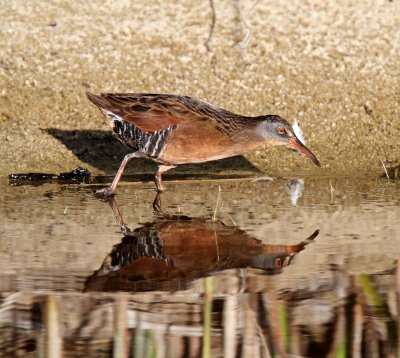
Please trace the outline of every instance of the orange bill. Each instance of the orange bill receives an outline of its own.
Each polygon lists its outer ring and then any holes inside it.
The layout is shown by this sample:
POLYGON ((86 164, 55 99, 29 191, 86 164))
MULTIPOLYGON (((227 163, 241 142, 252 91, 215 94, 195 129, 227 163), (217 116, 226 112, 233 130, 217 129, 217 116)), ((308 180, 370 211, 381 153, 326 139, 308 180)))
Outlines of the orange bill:
POLYGON ((319 161, 313 153, 296 137, 295 137, 289 140, 289 142, 290 146, 297 150, 301 152, 306 156, 312 160, 317 166, 321 166, 320 162, 319 161))

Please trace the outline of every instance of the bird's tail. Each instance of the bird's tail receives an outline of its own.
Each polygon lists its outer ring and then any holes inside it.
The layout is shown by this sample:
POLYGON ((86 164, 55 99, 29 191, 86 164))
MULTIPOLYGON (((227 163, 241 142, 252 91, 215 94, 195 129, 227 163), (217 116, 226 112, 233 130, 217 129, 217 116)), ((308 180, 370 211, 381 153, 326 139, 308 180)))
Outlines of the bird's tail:
POLYGON ((95 104, 97 106, 104 109, 108 107, 109 105, 108 101, 104 97, 100 95, 96 95, 92 93, 88 92, 86 92, 86 94, 89 100, 95 104))

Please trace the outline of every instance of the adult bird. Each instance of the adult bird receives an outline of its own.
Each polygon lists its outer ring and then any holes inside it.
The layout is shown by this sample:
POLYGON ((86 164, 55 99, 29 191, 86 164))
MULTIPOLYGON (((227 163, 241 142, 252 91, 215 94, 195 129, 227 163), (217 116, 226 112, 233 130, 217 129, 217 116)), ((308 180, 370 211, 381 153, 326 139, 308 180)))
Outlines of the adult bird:
POLYGON ((160 164, 155 176, 155 182, 158 192, 164 191, 162 184, 162 174, 178 165, 190 163, 198 163, 221 159, 243 154, 263 146, 270 146, 283 145, 293 148, 303 153, 313 161, 316 165, 320 166, 318 159, 296 136, 291 125, 283 118, 277 115, 266 115, 251 117, 236 114, 200 100, 187 96, 164 94, 122 93, 109 93, 98 95, 87 92, 88 98, 99 108, 106 118, 115 135, 124 144, 133 151, 125 156, 111 185, 97 192, 107 197, 114 194, 118 183, 129 161, 134 158, 148 158, 160 164))

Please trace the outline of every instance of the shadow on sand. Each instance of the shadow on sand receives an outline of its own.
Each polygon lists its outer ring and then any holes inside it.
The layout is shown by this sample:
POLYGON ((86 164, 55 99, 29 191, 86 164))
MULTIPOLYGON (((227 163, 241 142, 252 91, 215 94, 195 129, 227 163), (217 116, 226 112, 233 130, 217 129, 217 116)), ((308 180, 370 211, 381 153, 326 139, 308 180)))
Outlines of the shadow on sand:
MULTIPOLYGON (((80 160, 98 169, 103 171, 108 175, 114 175, 118 168, 124 156, 130 152, 130 151, 115 139, 110 131, 94 130, 65 130, 53 128, 48 128, 43 130, 60 141, 64 145, 80 160)), ((180 166, 169 173, 165 176, 172 178, 183 177, 192 177, 208 175, 206 177, 223 176, 232 176, 236 177, 249 176, 253 176, 261 171, 242 156, 238 156, 221 160, 193 165, 189 164, 180 166)), ((128 165, 126 173, 147 174, 152 174, 156 172, 157 168, 157 164, 150 160, 137 158, 128 165)))

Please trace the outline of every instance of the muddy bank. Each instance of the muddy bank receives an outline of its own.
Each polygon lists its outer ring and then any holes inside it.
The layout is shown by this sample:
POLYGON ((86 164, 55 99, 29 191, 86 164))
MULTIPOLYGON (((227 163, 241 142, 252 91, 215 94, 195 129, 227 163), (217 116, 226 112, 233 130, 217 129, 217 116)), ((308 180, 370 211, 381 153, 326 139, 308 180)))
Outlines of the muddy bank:
MULTIPOLYGON (((111 137, 101 115, 86 99, 85 92, 161 92, 191 95, 243 114, 278 113, 291 121, 298 118, 308 139, 308 144, 322 162, 323 169, 316 168, 304 158, 280 148, 266 153, 261 149, 240 162, 259 168, 275 176, 289 173, 356 175, 381 172, 380 160, 398 163, 400 159, 398 140, 400 133, 400 102, 398 60, 400 53, 399 31, 400 5, 398 1, 368 1, 361 4, 355 1, 311 1, 307 2, 275 1, 270 2, 224 1, 215 3, 215 25, 209 38, 213 15, 208 1, 168 3, 157 1, 139 3, 127 1, 90 2, 47 1, 29 4, 18 0, 4 3, 0 10, 3 20, 0 33, 0 155, 0 172, 3 177, 14 172, 48 171, 53 172, 67 171, 79 166, 86 167, 95 174, 113 174, 125 151, 111 137)), ((128 172, 152 172, 155 165, 141 162, 129 165, 128 172)), ((216 170, 224 171, 231 164, 213 164, 216 170)), ((196 166, 180 170, 197 171, 196 166)))

